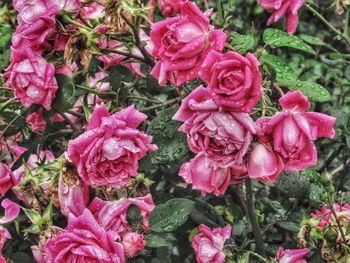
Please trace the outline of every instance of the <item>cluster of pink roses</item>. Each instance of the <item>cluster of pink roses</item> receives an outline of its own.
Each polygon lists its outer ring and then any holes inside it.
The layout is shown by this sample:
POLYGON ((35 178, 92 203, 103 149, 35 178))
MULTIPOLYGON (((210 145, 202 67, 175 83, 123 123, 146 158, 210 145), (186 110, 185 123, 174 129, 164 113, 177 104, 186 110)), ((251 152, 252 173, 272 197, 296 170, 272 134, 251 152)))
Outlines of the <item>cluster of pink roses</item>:
POLYGON ((8 85, 14 89, 15 96, 20 99, 24 106, 29 106, 33 104, 41 104, 44 108, 49 109, 54 98, 58 87, 54 76, 55 72, 55 67, 42 56, 45 51, 50 45, 47 40, 55 32, 55 16, 61 10, 68 12, 74 12, 79 11, 80 5, 80 1, 76 0, 69 0, 61 1, 53 0, 47 1, 41 0, 33 1, 28 0, 24 1, 13 1, 13 5, 18 13, 17 16, 18 25, 12 39, 11 65, 9 66, 5 75, 8 85))
POLYGON ((179 130, 186 133, 189 147, 198 156, 182 166, 179 174, 185 181, 204 194, 211 193, 219 195, 225 192, 229 184, 242 182, 246 176, 262 181, 273 182, 283 170, 296 171, 315 165, 317 160, 317 152, 313 141, 321 137, 333 138, 335 118, 315 112, 305 112, 311 107, 308 99, 299 91, 291 92, 282 97, 279 101, 283 111, 271 117, 263 117, 254 122, 249 115, 262 96, 261 75, 257 58, 249 52, 245 57, 233 51, 224 54, 220 53, 226 40, 225 34, 219 30, 212 29, 207 16, 193 3, 181 1, 179 15, 153 24, 150 36, 154 44, 153 56, 158 60, 151 73, 163 85, 170 81, 172 85, 177 86, 199 77, 206 83, 207 87, 200 86, 184 99, 180 108, 173 118, 184 123, 179 130))
POLYGON ((68 226, 64 229, 52 229, 52 236, 43 243, 33 247, 32 248, 35 258, 38 263, 53 262, 83 262, 90 260, 101 262, 120 263, 124 263, 126 257, 133 257, 142 252, 146 244, 144 238, 143 232, 148 231, 148 218, 155 205, 150 194, 146 196, 138 198, 121 199, 116 201, 106 201, 96 198, 91 202, 89 206, 76 215, 71 212, 68 216, 68 226), (130 206, 135 206, 140 210, 142 217, 141 230, 134 231, 126 219, 127 211, 130 206))
POLYGON ((68 217, 68 225, 66 229, 53 228, 51 237, 33 248, 33 253, 37 261, 41 263, 50 262, 82 262, 89 259, 106 262, 125 262, 125 258, 135 256, 142 252, 146 244, 143 233, 148 231, 148 218, 155 205, 150 194, 140 198, 123 198, 116 201, 105 201, 95 197, 89 205, 89 187, 106 186, 120 187, 125 185, 130 181, 131 177, 137 175, 138 160, 143 157, 149 152, 157 149, 155 145, 151 144, 152 137, 137 129, 147 116, 139 112, 132 106, 111 115, 103 104, 96 106, 88 125, 87 131, 69 143, 66 155, 77 168, 79 178, 66 167, 67 171, 60 176, 58 187, 58 196, 62 213, 68 217), (142 217, 140 225, 136 230, 128 223, 127 212, 130 205, 138 208, 142 217))

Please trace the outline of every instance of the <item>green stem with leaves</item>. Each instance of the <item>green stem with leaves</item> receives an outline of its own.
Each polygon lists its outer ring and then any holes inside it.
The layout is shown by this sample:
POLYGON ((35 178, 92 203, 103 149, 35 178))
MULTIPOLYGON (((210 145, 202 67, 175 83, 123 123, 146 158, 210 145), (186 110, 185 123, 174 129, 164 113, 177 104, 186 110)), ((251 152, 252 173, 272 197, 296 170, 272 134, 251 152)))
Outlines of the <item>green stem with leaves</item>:
MULTIPOLYGON (((343 31, 346 31, 343 33, 339 30, 336 28, 321 15, 318 11, 308 4, 306 2, 305 6, 317 17, 327 26, 336 34, 340 37, 346 42, 349 47, 350 45, 350 39, 346 33, 347 31, 347 29, 343 31)), ((345 23, 347 23, 346 20, 345 23)))
POLYGON ((256 250, 258 254, 264 257, 266 256, 263 238, 262 239, 262 234, 255 210, 254 202, 253 197, 253 191, 251 182, 250 178, 245 179, 246 193, 246 199, 248 214, 252 227, 256 246, 256 250))

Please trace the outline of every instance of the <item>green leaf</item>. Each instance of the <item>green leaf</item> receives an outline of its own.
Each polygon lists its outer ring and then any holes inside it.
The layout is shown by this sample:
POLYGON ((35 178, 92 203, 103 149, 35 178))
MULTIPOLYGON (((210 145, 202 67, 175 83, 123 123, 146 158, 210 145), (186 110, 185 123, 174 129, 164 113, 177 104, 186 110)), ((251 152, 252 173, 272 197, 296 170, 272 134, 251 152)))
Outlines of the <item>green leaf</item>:
POLYGON ((52 198, 49 204, 45 210, 43 214, 42 218, 46 225, 51 226, 53 225, 52 215, 53 213, 53 200, 52 198))
POLYGON ((272 68, 275 72, 276 75, 275 82, 280 85, 288 87, 288 89, 292 91, 299 90, 312 101, 323 102, 328 101, 332 98, 329 93, 325 88, 318 84, 314 82, 310 81, 303 81, 299 80, 297 75, 293 69, 289 66, 287 62, 280 58, 276 56, 266 53, 261 56, 261 61, 272 68))
POLYGON ((278 29, 269 28, 264 31, 263 36, 263 41, 268 45, 276 47, 289 47, 309 53, 315 56, 316 52, 316 51, 296 36, 290 35, 288 33, 278 29))
POLYGON ((29 209, 25 208, 22 207, 22 209, 26 215, 34 225, 38 226, 41 225, 42 221, 42 217, 41 216, 38 212, 33 209, 29 209))
POLYGON ((331 96, 327 89, 326 89, 317 83, 310 81, 302 81, 298 80, 294 86, 289 86, 288 88, 293 91, 295 90, 299 90, 312 101, 319 102, 323 102, 331 100, 331 96))
POLYGON ((244 254, 238 259, 237 263, 249 263, 249 260, 251 252, 247 252, 244 254))
POLYGON ((76 101, 75 94, 75 86, 71 78, 68 77, 62 74, 58 74, 55 76, 59 87, 58 91, 56 95, 56 99, 54 100, 53 105, 52 105, 54 109, 60 112, 64 112, 68 110, 75 102, 76 101))
POLYGON ((247 53, 247 51, 251 50, 255 50, 257 46, 257 44, 256 40, 253 35, 242 35, 236 32, 232 32, 234 33, 231 33, 230 43, 231 45, 238 53, 243 54, 247 53))
POLYGON ((12 29, 11 25, 7 25, 1 26, 0 24, 0 48, 5 48, 9 43, 11 39, 12 33, 12 29))
POLYGON ((149 219, 149 224, 151 229, 156 232, 171 232, 175 230, 187 221, 189 215, 195 206, 195 202, 184 198, 175 198, 168 201, 164 204, 160 204, 154 208, 149 219))
POLYGON ((304 174, 297 172, 290 173, 284 172, 278 178, 276 182, 276 188, 281 192, 287 196, 298 198, 301 198, 308 194, 310 189, 310 181, 309 177, 304 174))
POLYGON ((278 225, 282 228, 291 232, 295 232, 295 233, 299 232, 300 228, 298 224, 294 222, 290 221, 281 221, 283 222, 279 222, 278 225))
POLYGON ((157 117, 152 120, 149 124, 147 131, 147 133, 153 136, 153 143, 159 146, 159 149, 149 155, 153 164, 168 165, 174 162, 179 161, 183 162, 185 158, 189 153, 186 137, 184 133, 177 131, 181 123, 171 119, 177 110, 176 108, 169 108, 158 112, 157 117))
POLYGON ((146 241, 147 247, 154 248, 164 247, 167 246, 168 243, 164 236, 160 233, 151 233, 144 236, 146 241))
POLYGON ((308 35, 303 34, 299 34, 298 37, 302 40, 309 44, 317 46, 327 46, 329 45, 317 37, 315 37, 308 35))
POLYGON ((262 62, 271 67, 272 67, 275 72, 276 76, 276 83, 281 85, 284 86, 291 86, 295 83, 298 78, 298 76, 296 72, 290 67, 286 61, 279 57, 270 54, 264 53, 260 58, 262 62))
POLYGON ((325 194, 325 189, 319 185, 317 184, 311 184, 309 196, 310 201, 315 204, 315 206, 322 203, 321 198, 321 196, 324 192, 325 194))

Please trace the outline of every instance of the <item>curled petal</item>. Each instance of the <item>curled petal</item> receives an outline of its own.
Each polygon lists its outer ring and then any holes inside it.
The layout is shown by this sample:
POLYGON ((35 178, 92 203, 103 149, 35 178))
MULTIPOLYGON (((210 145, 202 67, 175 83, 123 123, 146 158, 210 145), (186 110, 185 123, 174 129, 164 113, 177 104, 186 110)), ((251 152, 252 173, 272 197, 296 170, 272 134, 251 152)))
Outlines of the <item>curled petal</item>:
POLYGON ((6 198, 2 201, 1 205, 5 210, 5 216, 0 219, 0 224, 5 224, 10 222, 16 219, 20 212, 20 206, 16 203, 6 198))

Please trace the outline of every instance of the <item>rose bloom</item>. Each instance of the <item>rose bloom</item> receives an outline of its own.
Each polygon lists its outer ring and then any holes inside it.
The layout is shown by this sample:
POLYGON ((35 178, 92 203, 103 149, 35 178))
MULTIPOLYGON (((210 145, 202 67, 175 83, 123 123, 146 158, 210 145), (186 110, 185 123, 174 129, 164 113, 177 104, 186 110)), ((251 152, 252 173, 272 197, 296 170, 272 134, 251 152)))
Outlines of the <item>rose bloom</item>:
POLYGON ((187 184, 192 184, 193 189, 201 191, 201 193, 204 197, 208 193, 212 193, 218 196, 224 194, 229 184, 234 183, 238 183, 242 182, 245 178, 245 169, 246 168, 230 164, 226 166, 220 166, 220 164, 212 160, 207 156, 203 153, 198 153, 196 157, 181 166, 179 173, 179 176, 183 178, 187 184))
POLYGON ((157 1, 158 5, 158 6, 162 14, 169 17, 177 15, 180 11, 181 2, 182 3, 189 1, 187 0, 159 0, 157 1))
POLYGON ((143 251, 146 244, 145 240, 144 239, 144 235, 142 234, 137 233, 133 232, 128 232, 130 233, 126 233, 123 237, 122 244, 123 244, 125 256, 129 257, 133 257, 139 254, 143 251))
POLYGON ((275 153, 272 148, 268 145, 263 144, 261 143, 256 144, 248 155, 247 170, 250 178, 261 181, 266 182, 275 182, 277 178, 283 170, 284 166, 283 161, 279 154, 275 153))
POLYGON ((130 178, 137 175, 138 161, 146 155, 149 151, 153 151, 157 149, 156 145, 151 144, 152 137, 137 129, 138 126, 146 119, 146 115, 137 111, 134 106, 130 106, 112 115, 110 115, 106 107, 102 104, 96 106, 91 118, 87 131, 75 139, 69 142, 67 152, 67 156, 77 168, 79 174, 83 181, 89 185, 93 185, 119 187, 124 185, 129 182, 130 178))
POLYGON ((32 113, 27 116, 26 120, 31 126, 32 131, 44 131, 46 126, 46 122, 43 117, 42 110, 42 108, 41 108, 35 112, 32 113))
POLYGON ((259 70, 259 62, 253 54, 248 53, 245 57, 235 52, 229 52, 225 54, 222 54, 215 51, 211 51, 203 62, 202 67, 199 73, 200 78, 204 80, 208 85, 208 89, 213 95, 215 102, 222 107, 232 111, 250 113, 260 99, 262 93, 261 78, 261 74, 259 70))
POLYGON ((56 0, 32 0, 28 1, 18 0, 13 0, 12 2, 13 6, 16 10, 18 12, 17 17, 16 16, 19 25, 27 24, 30 25, 36 22, 37 21, 42 17, 47 15, 48 14, 54 15, 54 14, 58 13, 59 9, 59 7, 55 4, 56 0))
POLYGON ((305 1, 303 0, 258 0, 258 4, 267 11, 272 13, 267 23, 268 26, 275 22, 277 22, 281 17, 286 16, 286 20, 287 32, 291 34, 295 33, 299 21, 298 14, 299 9, 302 7, 305 1))
POLYGON ((66 230, 61 232, 51 239, 46 242, 44 249, 46 256, 46 262, 64 262, 68 263, 79 262, 93 262, 124 263, 125 261, 124 250, 122 244, 115 241, 120 237, 115 232, 111 231, 107 231, 98 224, 90 211, 87 208, 80 217, 76 217, 72 214, 70 214, 66 230))
POLYGON ((187 134, 187 139, 189 147, 194 153, 204 152, 211 159, 221 164, 226 165, 229 163, 234 164, 241 164, 256 131, 256 127, 253 121, 247 113, 232 112, 220 110, 219 106, 215 103, 209 91, 203 87, 201 85, 183 100, 178 112, 174 115, 173 119, 184 122, 184 123, 179 129, 187 134))
POLYGON ((152 25, 150 36, 154 46, 152 54, 157 60, 156 64, 151 73, 152 76, 156 78, 161 86, 167 85, 168 80, 174 86, 179 86, 186 82, 197 78, 200 68, 207 54, 211 50, 221 51, 226 40, 226 36, 222 31, 213 29, 210 25, 208 17, 204 15, 195 4, 190 2, 181 3, 180 16, 165 19, 152 25))
POLYGON ((99 224, 103 226, 107 230, 112 230, 116 232, 121 236, 122 236, 131 231, 132 229, 126 219, 127 211, 130 206, 136 206, 140 210, 142 217, 142 226, 146 231, 148 228, 148 219, 151 213, 155 206, 153 202, 152 196, 149 194, 144 197, 132 198, 124 198, 114 201, 104 201, 96 197, 90 204, 88 208, 92 213, 96 219, 99 224))
POLYGON ((0 162, 0 193, 1 197, 5 195, 7 191, 16 185, 17 185, 18 181, 18 179, 13 173, 11 170, 11 169, 7 164, 0 162))
MULTIPOLYGON (((320 220, 318 225, 316 225, 320 228, 325 228, 327 227, 329 222, 333 216, 331 210, 326 206, 324 206, 320 209, 322 210, 316 210, 314 214, 313 212, 311 215, 312 218, 318 219, 320 220)), ((349 204, 339 205, 338 203, 334 203, 333 206, 334 210, 336 213, 344 211, 350 211, 350 206, 349 204)))
POLYGON ((277 254, 275 259, 276 259, 278 263, 306 263, 308 262, 304 259, 310 251, 308 248, 300 249, 285 249, 281 247, 279 247, 277 254))
POLYGON ((29 47, 31 48, 46 44, 46 41, 50 35, 54 32, 55 26, 55 20, 52 15, 57 11, 53 10, 48 13, 44 15, 39 17, 37 20, 30 24, 26 24, 24 23, 17 26, 16 30, 12 37, 12 47, 16 49, 21 49, 24 47, 29 47))
POLYGON ((42 57, 38 54, 29 50, 12 50, 11 64, 3 75, 8 79, 6 83, 12 88, 14 89, 15 96, 20 99, 20 100, 24 106, 28 107, 33 104, 40 104, 46 109, 50 109, 52 101, 55 97, 55 94, 58 88, 57 83, 54 77, 55 72, 55 68, 53 64, 49 63, 42 57))
POLYGON ((289 171, 298 171, 316 165, 317 161, 317 151, 313 141, 321 137, 333 138, 335 134, 333 127, 336 119, 327 115, 315 112, 306 112, 310 107, 310 101, 299 91, 295 91, 288 93, 278 100, 284 112, 279 112, 271 117, 260 118, 257 122, 261 127, 264 134, 260 139, 261 141, 272 140, 273 151, 281 156, 286 170, 289 171))
POLYGON ((26 1, 20 0, 14 0, 11 2, 18 13, 17 18, 19 24, 27 23, 25 24, 32 24, 46 14, 50 13, 53 15, 57 14, 61 10, 68 12, 78 12, 80 8, 81 4, 80 5, 80 0, 30 0, 26 1))
POLYGON ((197 263, 224 263, 225 259, 225 254, 223 253, 223 249, 225 241, 231 236, 232 229, 230 225, 227 225, 223 228, 214 228, 212 229, 202 224, 199 227, 200 233, 194 236, 192 242, 192 246, 196 255, 196 259, 197 263))

